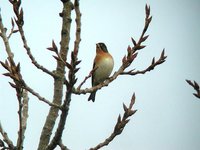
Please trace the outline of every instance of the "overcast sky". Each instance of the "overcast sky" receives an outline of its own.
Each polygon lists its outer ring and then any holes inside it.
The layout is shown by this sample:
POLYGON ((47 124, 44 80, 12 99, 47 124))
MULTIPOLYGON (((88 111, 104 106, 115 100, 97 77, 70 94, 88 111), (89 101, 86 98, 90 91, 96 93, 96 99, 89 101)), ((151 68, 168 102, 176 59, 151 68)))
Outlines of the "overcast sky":
MULTIPOLYGON (((121 76, 107 87, 104 88, 97 92, 95 104, 87 101, 89 94, 78 96, 73 95, 69 114, 63 136, 63 141, 71 150, 80 150, 87 149, 101 142, 112 132, 119 113, 123 112, 122 103, 128 104, 134 91, 136 95, 136 100, 135 109, 139 110, 132 116, 130 121, 125 128, 122 134, 115 139, 110 145, 101 149, 106 150, 196 150, 200 149, 200 100, 196 98, 191 94, 195 91, 185 81, 185 79, 196 80, 200 85, 200 50, 199 46, 200 40, 200 1, 196 0, 147 0, 125 0, 121 1, 111 0, 97 0, 95 1, 85 0, 80 2, 82 15, 82 26, 80 50, 79 57, 82 61, 80 65, 81 69, 77 75, 79 78, 78 83, 80 83, 89 72, 91 70, 95 53, 95 44, 98 42, 104 42, 115 61, 114 71, 118 69, 121 64, 121 59, 126 53, 127 46, 131 44, 131 36, 137 40, 141 33, 144 23, 145 12, 144 9, 147 2, 151 7, 151 12, 153 19, 147 34, 151 35, 145 43, 148 46, 140 52, 130 69, 142 70, 149 65, 153 57, 159 58, 161 52, 164 47, 167 57, 167 61, 150 72, 144 75, 130 76, 121 76)), ((51 45, 52 38, 59 47, 61 23, 61 19, 58 14, 62 11, 62 3, 58 1, 46 1, 36 0, 32 1, 24 0, 22 3, 25 16, 24 30, 27 37, 28 43, 37 61, 51 70, 55 69, 56 65, 51 53, 45 49, 51 45)), ((15 55, 15 61, 21 63, 21 68, 24 78, 29 85, 43 96, 50 100, 52 99, 53 82, 51 78, 33 66, 28 58, 17 33, 10 40, 11 47, 15 55)), ((18 104, 15 96, 15 92, 8 84, 9 79, 1 75, 6 71, 0 66, 0 120, 4 128, 12 140, 16 141, 18 128, 17 109, 18 104)), ((33 150, 37 148, 41 130, 49 107, 30 94, 29 116, 24 149, 33 150)), ((9 30, 11 26, 10 19, 13 15, 11 5, 5 0, 0 0, 0 6, 4 24, 9 30)), ((4 61, 6 57, 2 40, 0 42, 0 60, 4 61)), ((72 15, 73 19, 71 36, 70 51, 73 47, 74 37, 74 11, 72 15)), ((90 87, 91 84, 89 80, 84 87, 90 87)))

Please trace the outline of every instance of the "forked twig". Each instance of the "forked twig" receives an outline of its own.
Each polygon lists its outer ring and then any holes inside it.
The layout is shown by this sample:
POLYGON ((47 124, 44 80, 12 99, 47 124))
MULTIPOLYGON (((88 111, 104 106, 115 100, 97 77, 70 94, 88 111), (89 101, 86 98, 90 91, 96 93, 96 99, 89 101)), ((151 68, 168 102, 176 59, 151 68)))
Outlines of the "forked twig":
POLYGON ((40 94, 36 92, 26 84, 22 77, 20 70, 20 65, 19 63, 16 65, 13 60, 9 58, 8 61, 2 62, 0 60, 0 64, 9 72, 5 73, 4 74, 4 75, 10 77, 12 80, 13 78, 14 83, 9 82, 12 87, 17 90, 17 94, 19 91, 19 94, 16 95, 20 97, 19 98, 23 95, 20 94, 21 91, 22 93, 22 89, 25 89, 26 90, 35 96, 41 101, 42 101, 51 106, 56 107, 60 109, 62 108, 58 105, 52 103, 46 99, 44 97, 40 96, 40 94))
POLYGON ((3 138, 3 139, 11 150, 14 150, 15 149, 15 145, 14 147, 13 143, 9 138, 7 134, 3 129, 2 124, 1 126, 1 121, 0 123, 0 132, 3 138))
POLYGON ((15 21, 18 27, 18 30, 21 36, 22 41, 25 49, 31 61, 34 65, 36 67, 46 73, 52 76, 52 77, 56 77, 54 73, 51 71, 50 71, 38 63, 35 59, 33 55, 29 46, 28 45, 26 37, 24 33, 23 27, 24 23, 23 17, 24 17, 23 9, 19 7, 21 6, 21 0, 16 1, 14 0, 9 0, 12 5, 13 5, 13 9, 16 16, 15 21))
POLYGON ((130 117, 138 110, 134 110, 132 109, 135 102, 135 94, 133 94, 133 95, 130 102, 129 107, 127 107, 124 103, 123 105, 124 113, 122 119, 120 114, 117 120, 117 122, 114 128, 113 133, 101 143, 100 143, 96 146, 94 148, 90 148, 90 150, 97 150, 107 145, 111 142, 113 141, 116 136, 121 134, 124 128, 129 121, 129 117, 130 117))
POLYGON ((167 57, 166 55, 165 57, 165 50, 163 50, 161 54, 159 59, 156 61, 155 62, 155 58, 153 58, 151 64, 145 69, 141 71, 137 70, 136 72, 134 68, 134 70, 126 71, 124 71, 120 74, 123 75, 130 75, 145 74, 147 72, 149 72, 155 68, 157 66, 165 62, 167 57))
POLYGON ((9 40, 12 35, 13 34, 18 32, 19 31, 14 29, 15 25, 14 21, 13 20, 12 18, 11 21, 12 27, 10 32, 7 38, 8 38, 9 40))

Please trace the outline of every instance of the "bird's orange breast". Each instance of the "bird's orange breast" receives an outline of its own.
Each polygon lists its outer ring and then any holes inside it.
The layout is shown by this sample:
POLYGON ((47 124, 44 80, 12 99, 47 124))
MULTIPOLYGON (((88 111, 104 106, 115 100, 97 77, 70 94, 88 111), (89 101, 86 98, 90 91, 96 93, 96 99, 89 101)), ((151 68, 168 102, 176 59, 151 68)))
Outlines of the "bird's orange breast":
POLYGON ((108 78, 111 73, 113 69, 114 63, 112 56, 108 53, 101 51, 99 51, 96 56, 95 59, 95 67, 94 65, 95 69, 97 66, 97 68, 94 73, 93 76, 94 74, 94 85, 96 85, 102 82, 107 78, 108 78))

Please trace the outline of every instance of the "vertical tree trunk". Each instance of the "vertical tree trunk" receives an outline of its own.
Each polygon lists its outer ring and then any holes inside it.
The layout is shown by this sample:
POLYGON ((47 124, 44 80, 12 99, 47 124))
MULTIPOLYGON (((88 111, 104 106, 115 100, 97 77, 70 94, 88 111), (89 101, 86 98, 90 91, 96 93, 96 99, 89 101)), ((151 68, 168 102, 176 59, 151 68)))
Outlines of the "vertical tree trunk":
MULTIPOLYGON (((60 51, 60 55, 65 62, 67 57, 68 51, 68 47, 70 39, 70 35, 71 19, 71 11, 73 8, 73 3, 72 5, 71 1, 63 1, 63 10, 61 14, 62 20, 63 24, 62 22, 61 40, 60 44, 61 46, 60 51)), ((54 128, 55 122, 58 116, 58 108, 52 107, 51 107, 48 115, 40 137, 40 141, 39 143, 38 150, 44 150, 48 146, 49 142, 52 132, 53 128, 54 128)), ((57 61, 57 65, 56 72, 57 78, 54 79, 54 90, 53 103, 58 104, 56 105, 61 105, 63 94, 63 87, 65 71, 65 67, 63 63, 59 61, 57 61)))

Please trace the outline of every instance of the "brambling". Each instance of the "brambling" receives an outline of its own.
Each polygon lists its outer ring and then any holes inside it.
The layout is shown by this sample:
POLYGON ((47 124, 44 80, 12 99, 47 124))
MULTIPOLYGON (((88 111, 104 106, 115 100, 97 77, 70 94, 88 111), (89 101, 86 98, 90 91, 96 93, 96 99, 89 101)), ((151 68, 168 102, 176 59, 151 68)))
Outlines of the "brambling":
MULTIPOLYGON (((96 58, 95 56, 93 67, 94 71, 92 75, 92 87, 93 87, 103 82, 108 78, 112 71, 113 70, 114 62, 113 58, 109 53, 105 44, 103 43, 97 43, 96 46, 96 58)), ((88 101, 92 100, 94 103, 95 99, 95 96, 97 91, 95 91, 91 93, 88 99, 88 101)))

